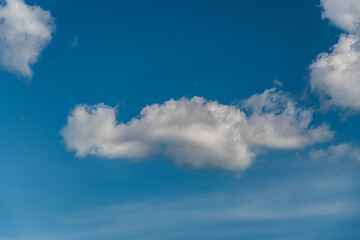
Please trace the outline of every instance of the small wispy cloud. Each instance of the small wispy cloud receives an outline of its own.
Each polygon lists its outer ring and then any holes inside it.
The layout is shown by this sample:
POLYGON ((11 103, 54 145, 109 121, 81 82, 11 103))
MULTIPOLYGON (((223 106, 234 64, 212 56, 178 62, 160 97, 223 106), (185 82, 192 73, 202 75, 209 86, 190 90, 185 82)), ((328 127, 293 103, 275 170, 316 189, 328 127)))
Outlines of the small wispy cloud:
POLYGON ((79 43, 78 36, 74 36, 70 45, 72 47, 78 47, 79 43))
POLYGON ((347 143, 343 143, 341 144, 329 146, 327 149, 322 149, 312 150, 310 153, 310 157, 313 159, 323 159, 327 160, 331 162, 345 160, 351 159, 352 160, 356 160, 360 162, 360 148, 353 145, 354 144, 347 143))
POLYGON ((280 87, 280 88, 283 87, 283 83, 277 79, 274 79, 273 81, 274 85, 280 87))

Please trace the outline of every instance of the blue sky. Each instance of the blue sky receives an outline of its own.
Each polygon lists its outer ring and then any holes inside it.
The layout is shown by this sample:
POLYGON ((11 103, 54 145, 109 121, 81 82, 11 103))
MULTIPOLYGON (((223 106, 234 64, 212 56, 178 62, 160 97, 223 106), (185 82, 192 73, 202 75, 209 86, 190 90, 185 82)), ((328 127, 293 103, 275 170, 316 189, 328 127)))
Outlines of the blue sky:
POLYGON ((207 239, 299 239, 353 240, 360 238, 360 145, 359 141, 360 101, 360 0, 288 1, 283 0, 205 1, 42 1, 7 0, 1 2, 0 17, 0 240, 207 239))

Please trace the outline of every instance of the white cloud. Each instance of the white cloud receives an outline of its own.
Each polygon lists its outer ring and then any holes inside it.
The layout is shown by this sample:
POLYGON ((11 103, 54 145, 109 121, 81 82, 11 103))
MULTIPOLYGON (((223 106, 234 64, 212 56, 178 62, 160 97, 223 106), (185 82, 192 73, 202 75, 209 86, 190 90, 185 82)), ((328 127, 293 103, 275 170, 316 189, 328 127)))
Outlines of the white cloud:
POLYGON ((330 20, 331 23, 347 32, 358 32, 360 25, 360 0, 321 0, 321 5, 323 9, 322 17, 330 20))
POLYGON ((53 20, 49 11, 45 11, 38 6, 29 6, 22 0, 5 0, 6 4, 0 4, 0 63, 3 68, 26 77, 31 77, 33 72, 30 66, 36 62, 43 48, 46 47, 51 39, 51 35, 54 29, 53 20))
POLYGON ((344 144, 335 145, 328 147, 330 148, 324 149, 314 150, 310 152, 310 157, 313 159, 326 159, 332 162, 344 159, 352 159, 356 160, 360 162, 360 148, 359 148, 348 143, 342 143, 344 144))
POLYGON ((312 90, 319 94, 324 104, 337 106, 344 109, 348 108, 360 111, 360 43, 359 38, 360 34, 360 0, 321 0, 323 11, 322 17, 329 19, 331 23, 337 26, 346 32, 340 36, 338 43, 333 46, 330 53, 320 53, 317 58, 311 65, 310 82, 312 90))
POLYGON ((360 46, 359 37, 355 35, 348 35, 342 34, 338 43, 334 45, 333 49, 331 53, 323 53, 318 56, 316 60, 311 66, 311 86, 314 91, 318 92, 325 103, 344 108, 352 108, 358 110, 360 109, 360 46))
POLYGON ((116 118, 117 109, 101 104, 93 106, 82 105, 76 106, 68 118, 67 125, 60 131, 69 150, 75 150, 77 156, 83 157, 89 154, 109 158, 119 158, 142 159, 154 154, 162 153, 179 165, 195 168, 216 168, 230 170, 244 169, 250 166, 252 160, 256 155, 255 148, 290 149, 297 149, 318 142, 326 141, 332 137, 332 133, 326 124, 316 128, 310 127, 312 116, 311 110, 298 108, 292 100, 285 94, 274 89, 270 89, 259 95, 254 95, 243 102, 243 110, 234 106, 224 105, 198 97, 190 99, 170 100, 162 104, 154 104, 146 107, 142 110, 139 118, 134 118, 126 123, 117 123, 116 118))

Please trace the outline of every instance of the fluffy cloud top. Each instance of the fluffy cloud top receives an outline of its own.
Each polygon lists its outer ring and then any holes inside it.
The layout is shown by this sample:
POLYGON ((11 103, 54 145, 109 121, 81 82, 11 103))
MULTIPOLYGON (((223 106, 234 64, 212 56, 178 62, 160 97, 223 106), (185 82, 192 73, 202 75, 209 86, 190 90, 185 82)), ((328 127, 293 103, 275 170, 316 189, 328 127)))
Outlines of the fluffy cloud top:
POLYGON ((359 37, 355 35, 348 35, 342 34, 338 43, 334 46, 331 53, 323 53, 318 56, 316 61, 311 66, 311 87, 320 94, 324 102, 344 108, 349 108, 360 109, 360 52, 359 37))
POLYGON ((42 49, 47 46, 47 45, 51 39, 51 35, 54 29, 53 20, 49 11, 45 11, 38 6, 29 6, 22 0, 5 0, 6 4, 0 4, 0 63, 3 68, 26 77, 31 77, 33 72, 30 66, 36 62, 42 49))
POLYGON ((325 159, 325 158, 332 162, 346 158, 354 159, 360 162, 360 148, 359 148, 347 143, 342 144, 330 146, 330 147, 324 150, 325 149, 314 150, 310 152, 310 157, 314 159, 325 159))
POLYGON ((322 17, 330 20, 333 24, 342 29, 348 32, 358 32, 360 25, 360 0, 321 0, 321 4, 323 9, 322 17))
POLYGON ((195 97, 191 99, 169 100, 162 104, 154 104, 146 107, 141 111, 140 116, 126 123, 117 123, 116 118, 117 110, 102 103, 94 106, 80 105, 75 108, 68 118, 67 125, 61 130, 67 149, 75 151, 77 156, 82 157, 89 154, 109 158, 143 159, 151 155, 162 153, 179 165, 198 169, 203 168, 216 168, 228 170, 236 170, 248 168, 257 153, 255 149, 260 148, 285 149, 295 149, 330 139, 333 135, 326 124, 316 128, 310 126, 312 119, 312 114, 310 110, 296 107, 294 102, 285 94, 274 89, 270 89, 259 95, 254 95, 244 101, 242 108, 222 104, 199 97, 195 97))
POLYGON ((328 19, 334 24, 346 32, 340 36, 339 42, 334 45, 330 53, 323 53, 319 54, 316 60, 310 66, 311 71, 310 78, 311 87, 313 91, 318 93, 325 104, 337 106, 344 109, 348 108, 356 110, 360 110, 360 38, 360 0, 322 0, 321 2, 323 9, 323 17, 328 19))

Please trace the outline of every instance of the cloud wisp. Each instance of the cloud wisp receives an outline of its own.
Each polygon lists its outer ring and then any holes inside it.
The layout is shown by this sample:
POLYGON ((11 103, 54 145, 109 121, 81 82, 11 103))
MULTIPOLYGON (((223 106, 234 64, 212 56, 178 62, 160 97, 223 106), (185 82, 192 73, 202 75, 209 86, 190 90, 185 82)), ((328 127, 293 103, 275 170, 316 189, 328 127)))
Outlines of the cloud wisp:
POLYGON ((348 143, 344 143, 330 146, 326 149, 322 149, 314 150, 310 152, 310 157, 313 159, 326 159, 330 161, 331 162, 333 162, 345 159, 352 159, 356 160, 360 162, 360 148, 348 143))
POLYGON ((33 74, 33 70, 31 69, 31 65, 36 63, 42 50, 47 46, 51 39, 54 28, 53 19, 49 11, 44 10, 38 6, 29 6, 22 0, 7 0, 2 5, 0 2, 0 64, 4 69, 22 76, 31 78, 33 74))
MULTIPOLYGON (((312 229, 316 232, 319 226, 314 226, 314 221, 324 224, 323 228, 329 226, 326 221, 342 223, 346 219, 359 216, 360 211, 359 204, 353 192, 356 187, 355 180, 346 176, 309 177, 300 175, 291 179, 279 179, 275 181, 265 181, 257 187, 243 187, 234 189, 230 192, 219 191, 203 194, 199 193, 186 195, 162 195, 137 201, 124 201, 113 205, 93 206, 74 211, 62 212, 54 224, 57 228, 52 231, 43 227, 41 232, 32 236, 27 233, 17 233, 16 237, 2 238, 0 235, 0 240, 45 240, 49 239, 60 240, 105 239, 166 239, 187 239, 196 237, 200 239, 225 238, 230 235, 239 239, 245 238, 250 233, 254 233, 263 239, 272 235, 277 237, 284 231, 300 232, 304 229, 312 229), (286 225, 290 221, 294 222, 294 225, 286 225), (214 229, 214 225, 219 227, 214 229)), ((297 235, 297 239, 315 239, 308 236, 304 238, 297 235)))
POLYGON ((331 23, 344 31, 340 36, 339 41, 332 47, 331 52, 319 54, 314 62, 310 66, 310 83, 312 91, 318 94, 324 106, 335 106, 343 109, 360 110, 360 21, 360 0, 321 0, 321 5, 323 9, 322 17, 328 19, 331 23))
MULTIPOLYGON (((292 228, 292 232, 299 232, 305 223, 306 229, 317 228, 313 226, 314 219, 323 223, 327 221, 338 221, 355 216, 359 216, 359 205, 357 199, 351 193, 356 187, 353 179, 346 177, 313 177, 309 179, 302 176, 291 179, 281 180, 277 182, 268 182, 254 188, 242 188, 229 192, 215 192, 204 194, 193 194, 185 196, 160 196, 135 202, 128 202, 107 206, 91 208, 64 214, 59 218, 64 226, 69 226, 77 230, 70 232, 76 236, 65 236, 63 231, 56 237, 49 237, 53 239, 88 239, 95 235, 110 239, 124 238, 129 239, 144 239, 144 234, 138 236, 139 232, 152 236, 156 235, 155 239, 176 239, 193 238, 195 233, 201 239, 211 239, 215 233, 222 239, 228 234, 241 239, 250 232, 254 232, 263 239, 274 233, 277 237, 286 229, 292 228), (296 222, 292 227, 284 223, 290 221, 296 222), (214 231, 213 226, 220 225, 224 226, 214 231)), ((298 235, 296 239, 305 239, 298 235)))
POLYGON ((142 109, 140 116, 126 123, 117 123, 116 117, 117 109, 101 104, 92 106, 84 105, 77 105, 68 117, 67 125, 60 131, 68 150, 74 150, 78 157, 92 155, 107 158, 143 159, 160 153, 178 165, 197 169, 208 168, 214 168, 228 170, 243 170, 250 166, 259 149, 298 149, 319 142, 331 139, 333 134, 325 123, 317 127, 311 127, 312 115, 312 110, 297 107, 295 102, 286 94, 273 88, 265 91, 261 94, 256 94, 243 101, 240 107, 225 105, 199 97, 194 97, 190 99, 170 100, 160 104, 149 105, 142 109))

